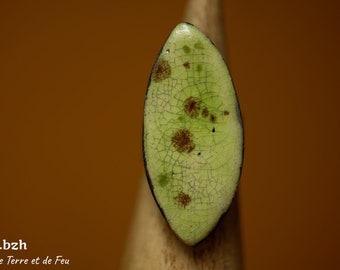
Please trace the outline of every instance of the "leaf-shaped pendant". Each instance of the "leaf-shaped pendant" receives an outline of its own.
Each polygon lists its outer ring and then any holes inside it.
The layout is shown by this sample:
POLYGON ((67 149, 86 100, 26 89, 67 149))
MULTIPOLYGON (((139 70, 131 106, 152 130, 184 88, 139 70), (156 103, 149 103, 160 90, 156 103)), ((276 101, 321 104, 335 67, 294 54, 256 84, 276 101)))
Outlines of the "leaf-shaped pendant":
POLYGON ((203 239, 211 232, 230 205, 235 193, 239 179, 243 153, 243 128, 237 98, 228 69, 221 55, 211 41, 199 30, 193 25, 186 23, 181 23, 172 32, 163 46, 156 60, 151 73, 145 101, 143 141, 145 167, 150 187, 159 207, 175 234, 184 242, 189 245, 194 245, 203 239))

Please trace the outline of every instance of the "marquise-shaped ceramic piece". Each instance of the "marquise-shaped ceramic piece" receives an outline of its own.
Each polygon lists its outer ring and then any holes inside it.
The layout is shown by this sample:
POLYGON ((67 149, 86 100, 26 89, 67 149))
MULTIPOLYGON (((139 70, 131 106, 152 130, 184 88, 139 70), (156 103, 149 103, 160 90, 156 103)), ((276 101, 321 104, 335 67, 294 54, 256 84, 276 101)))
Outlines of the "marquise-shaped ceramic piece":
POLYGON ((151 73, 145 101, 144 117, 143 148, 146 172, 151 189, 159 207, 175 234, 184 242, 189 245, 194 245, 202 240, 211 232, 230 205, 234 196, 239 180, 243 154, 243 130, 238 101, 228 69, 221 55, 211 41, 196 27, 187 23, 181 23, 172 32, 163 46, 156 60, 151 73))

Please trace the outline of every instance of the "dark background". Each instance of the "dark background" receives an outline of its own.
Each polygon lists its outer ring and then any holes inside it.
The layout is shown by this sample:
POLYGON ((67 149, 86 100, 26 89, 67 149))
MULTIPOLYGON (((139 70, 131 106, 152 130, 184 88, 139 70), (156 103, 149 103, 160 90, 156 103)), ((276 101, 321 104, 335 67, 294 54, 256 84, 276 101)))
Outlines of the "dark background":
MULTIPOLYGON (((16 252, 0 251, 0 258, 9 255, 24 257, 63 255, 71 260, 71 267, 53 267, 60 269, 116 269, 122 254, 132 215, 138 187, 143 174, 141 139, 144 95, 150 70, 159 49, 172 29, 182 19, 184 0, 168 1, 4 1, 0 3, 0 238, 12 241, 22 239, 28 243, 28 251, 16 252)), ((339 1, 312 1, 260 0, 256 1, 224 1, 225 26, 227 37, 227 58, 240 101, 245 124, 245 159, 239 192, 242 235, 246 270, 287 269, 335 269, 338 265, 340 246, 339 190, 340 186, 339 99, 339 1)), ((19 269, 47 269, 42 267, 25 266, 19 269)))

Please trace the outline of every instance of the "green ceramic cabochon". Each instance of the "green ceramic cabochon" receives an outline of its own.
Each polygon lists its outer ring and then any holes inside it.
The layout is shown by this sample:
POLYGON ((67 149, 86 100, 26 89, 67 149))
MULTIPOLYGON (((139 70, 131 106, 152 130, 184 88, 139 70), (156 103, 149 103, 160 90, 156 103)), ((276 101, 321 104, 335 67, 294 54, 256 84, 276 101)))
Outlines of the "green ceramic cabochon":
POLYGON ((222 214, 226 212, 234 196, 239 178, 242 161, 243 145, 243 136, 242 123, 239 111, 237 99, 228 69, 217 49, 205 35, 193 25, 186 23, 180 23, 172 32, 160 52, 153 67, 145 100, 143 144, 145 165, 150 186, 156 200, 171 228, 182 241, 189 245, 194 245, 206 237, 216 225, 222 214))

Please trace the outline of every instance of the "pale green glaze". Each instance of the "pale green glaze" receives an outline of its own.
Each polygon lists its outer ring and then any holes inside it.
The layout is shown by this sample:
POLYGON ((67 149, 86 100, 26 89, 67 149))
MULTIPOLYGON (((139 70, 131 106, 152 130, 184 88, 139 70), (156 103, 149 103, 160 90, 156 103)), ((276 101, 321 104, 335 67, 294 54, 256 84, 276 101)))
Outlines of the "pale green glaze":
POLYGON ((189 24, 182 23, 175 28, 164 45, 155 63, 151 75, 145 103, 144 120, 144 156, 146 169, 151 188, 159 206, 172 229, 178 237, 188 245, 194 245, 206 237, 216 225, 222 214, 226 212, 233 198, 239 180, 243 149, 243 133, 241 119, 239 114, 238 103, 229 72, 221 56, 215 47, 205 35, 195 27, 189 24))

